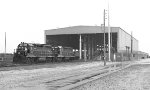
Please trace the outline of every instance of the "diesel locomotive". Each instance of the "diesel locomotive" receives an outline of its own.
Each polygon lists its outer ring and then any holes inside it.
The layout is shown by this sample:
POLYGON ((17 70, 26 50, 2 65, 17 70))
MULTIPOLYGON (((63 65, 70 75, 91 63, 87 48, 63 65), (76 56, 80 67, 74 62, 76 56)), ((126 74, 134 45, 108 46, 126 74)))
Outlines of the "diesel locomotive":
POLYGON ((52 46, 47 44, 43 44, 27 43, 21 42, 17 47, 16 51, 14 53, 13 62, 16 63, 27 63, 29 64, 41 62, 56 62, 67 61, 75 59, 77 57, 74 52, 73 50, 74 49, 70 47, 56 46, 52 46))

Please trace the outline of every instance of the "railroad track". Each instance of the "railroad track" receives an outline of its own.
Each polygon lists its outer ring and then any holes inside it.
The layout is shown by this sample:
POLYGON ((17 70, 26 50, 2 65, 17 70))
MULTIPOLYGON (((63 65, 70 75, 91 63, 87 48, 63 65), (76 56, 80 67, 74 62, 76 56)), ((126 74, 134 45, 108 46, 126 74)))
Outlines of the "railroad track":
POLYGON ((59 77, 61 78, 58 78, 48 81, 45 82, 46 86, 51 90, 51 89, 54 90, 69 90, 74 88, 78 86, 80 86, 84 84, 100 78, 114 72, 118 71, 127 67, 131 65, 128 63, 124 64, 120 63, 119 64, 115 64, 103 67, 104 68, 93 68, 86 72, 81 73, 83 72, 81 72, 70 75, 63 78, 59 77))

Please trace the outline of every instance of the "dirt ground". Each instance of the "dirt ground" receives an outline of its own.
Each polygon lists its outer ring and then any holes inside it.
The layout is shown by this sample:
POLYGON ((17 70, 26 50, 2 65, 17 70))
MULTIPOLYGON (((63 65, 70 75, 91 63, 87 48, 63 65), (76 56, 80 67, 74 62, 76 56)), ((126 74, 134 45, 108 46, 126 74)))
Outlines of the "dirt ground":
MULTIPOLYGON (((48 82, 50 80, 62 78, 79 73, 83 73, 86 72, 92 68, 99 67, 103 67, 103 62, 97 61, 93 62, 73 62, 55 63, 41 64, 27 65, 15 67, 6 67, 0 68, 0 90, 28 90, 29 88, 33 90, 34 86, 37 89, 41 90, 40 87, 42 88, 42 90, 44 89, 45 82, 48 82)), ((113 64, 113 62, 109 62, 106 64, 113 64)))
MULTIPOLYGON (((80 73, 82 73, 91 72, 89 71, 93 69, 91 68, 97 68, 104 67, 103 64, 103 62, 96 61, 94 62, 88 62, 60 63, 46 64, 30 65, 14 67, 8 67, 0 68, 0 90, 34 90, 32 89, 39 90, 53 90, 49 88, 48 87, 46 83, 46 82, 57 79, 66 77, 72 75, 80 73)), ((95 81, 76 88, 74 89, 77 90, 150 90, 150 60, 148 59, 146 60, 136 62, 136 64, 128 68, 117 72, 106 76, 99 79, 95 81)), ((107 62, 107 65, 114 64, 114 62, 107 62)))

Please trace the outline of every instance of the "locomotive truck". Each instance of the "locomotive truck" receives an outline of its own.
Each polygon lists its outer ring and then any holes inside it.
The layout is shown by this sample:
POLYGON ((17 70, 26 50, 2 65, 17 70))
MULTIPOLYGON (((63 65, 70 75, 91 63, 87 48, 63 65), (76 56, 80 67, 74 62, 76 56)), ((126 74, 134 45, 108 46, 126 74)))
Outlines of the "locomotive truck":
POLYGON ((21 42, 17 47, 16 52, 14 52, 13 62, 18 63, 29 63, 27 64, 42 62, 55 62, 59 61, 59 62, 63 61, 67 61, 75 59, 76 56, 74 55, 73 48, 69 47, 57 46, 53 46, 46 44, 41 44, 27 43, 21 42))

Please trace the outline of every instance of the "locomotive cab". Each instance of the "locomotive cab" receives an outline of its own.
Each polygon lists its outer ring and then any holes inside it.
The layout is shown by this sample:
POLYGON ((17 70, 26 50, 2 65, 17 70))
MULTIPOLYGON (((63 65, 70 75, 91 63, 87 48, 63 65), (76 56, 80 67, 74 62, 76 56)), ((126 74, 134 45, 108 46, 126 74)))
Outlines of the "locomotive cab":
POLYGON ((30 51, 29 47, 27 43, 21 42, 17 47, 16 52, 14 54, 13 62, 25 62, 28 51, 29 53, 30 51))
POLYGON ((75 56, 74 55, 73 48, 69 47, 57 46, 58 47, 54 47, 56 48, 54 49, 57 56, 57 61, 68 61, 74 59, 75 56))

